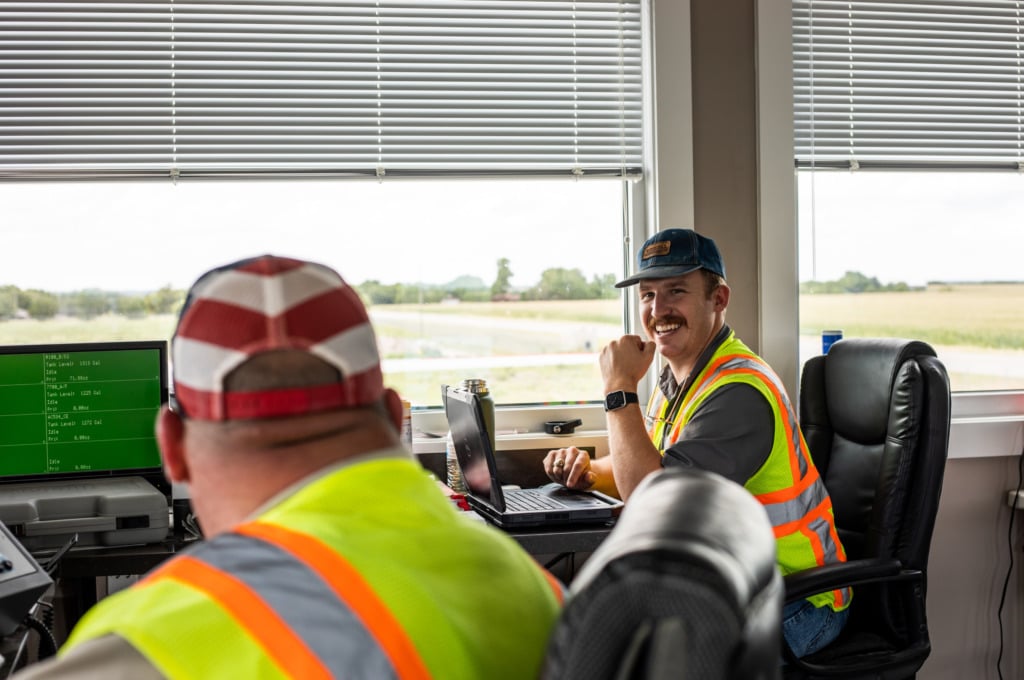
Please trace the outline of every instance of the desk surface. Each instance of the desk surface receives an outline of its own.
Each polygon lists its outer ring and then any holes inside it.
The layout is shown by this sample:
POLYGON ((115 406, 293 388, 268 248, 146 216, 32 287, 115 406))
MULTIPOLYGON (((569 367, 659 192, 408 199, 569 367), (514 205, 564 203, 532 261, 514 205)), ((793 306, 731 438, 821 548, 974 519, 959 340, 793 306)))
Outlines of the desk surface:
POLYGON ((177 539, 169 539, 160 543, 144 545, 75 549, 68 552, 60 559, 55 575, 60 578, 91 578, 111 576, 142 575, 194 542, 187 543, 177 539))
MULTIPOLYGON (((62 556, 58 564, 55 576, 75 592, 68 593, 65 612, 66 621, 72 626, 89 607, 96 603, 95 579, 102 577, 143 575, 197 541, 184 541, 179 537, 155 544, 130 546, 73 549, 62 556)), ((593 552, 613 529, 610 525, 576 526, 553 529, 518 529, 506 532, 534 557, 593 552)), ((480 517, 478 521, 487 521, 480 517)))
POLYGON ((532 528, 500 529, 512 537, 529 553, 535 556, 565 553, 586 553, 593 552, 600 545, 613 529, 613 524, 586 524, 582 525, 573 525, 551 528, 532 528))
MULTIPOLYGON (((73 549, 61 557, 56 574, 59 577, 72 579, 143 574, 196 542, 175 538, 159 543, 146 545, 73 549)), ((581 525, 556 528, 518 529, 505 531, 528 552, 535 556, 565 553, 593 552, 613 529, 611 525, 581 525)))

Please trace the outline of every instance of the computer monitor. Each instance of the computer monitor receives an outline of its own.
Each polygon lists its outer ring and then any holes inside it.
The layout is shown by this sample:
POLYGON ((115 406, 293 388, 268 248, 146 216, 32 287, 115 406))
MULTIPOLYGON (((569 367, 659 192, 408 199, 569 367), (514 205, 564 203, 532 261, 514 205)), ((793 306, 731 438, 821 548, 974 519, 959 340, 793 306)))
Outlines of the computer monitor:
POLYGON ((155 419, 159 409, 167 400, 167 341, 126 341, 118 342, 0 346, 0 482, 141 475, 170 492, 161 472, 161 462, 155 435, 155 419))

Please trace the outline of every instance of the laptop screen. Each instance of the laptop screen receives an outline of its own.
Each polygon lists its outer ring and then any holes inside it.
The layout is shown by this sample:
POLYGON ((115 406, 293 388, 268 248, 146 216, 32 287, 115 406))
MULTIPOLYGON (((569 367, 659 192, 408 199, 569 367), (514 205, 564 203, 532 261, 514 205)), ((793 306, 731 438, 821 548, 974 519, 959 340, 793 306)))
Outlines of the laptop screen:
POLYGON ((156 479, 162 478, 160 457, 155 436, 155 420, 160 406, 167 401, 167 341, 135 341, 125 342, 0 346, 0 482, 85 477, 100 477, 150 473, 156 479))
POLYGON ((442 391, 443 401, 455 450, 458 458, 463 478, 470 492, 474 495, 485 499, 496 507, 501 507, 501 503, 496 498, 492 485, 497 483, 492 477, 488 463, 488 457, 493 457, 489 438, 484 428, 482 410, 477 394, 445 385, 442 391))

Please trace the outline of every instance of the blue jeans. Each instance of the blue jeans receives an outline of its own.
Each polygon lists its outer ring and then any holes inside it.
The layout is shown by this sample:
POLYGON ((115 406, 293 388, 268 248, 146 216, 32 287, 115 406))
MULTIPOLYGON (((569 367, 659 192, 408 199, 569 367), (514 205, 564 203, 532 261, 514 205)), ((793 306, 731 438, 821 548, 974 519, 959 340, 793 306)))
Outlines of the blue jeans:
POLYGON ((837 612, 828 606, 816 607, 806 599, 785 605, 783 612, 783 635, 787 644, 798 658, 819 650, 831 642, 839 635, 849 616, 849 608, 837 612))

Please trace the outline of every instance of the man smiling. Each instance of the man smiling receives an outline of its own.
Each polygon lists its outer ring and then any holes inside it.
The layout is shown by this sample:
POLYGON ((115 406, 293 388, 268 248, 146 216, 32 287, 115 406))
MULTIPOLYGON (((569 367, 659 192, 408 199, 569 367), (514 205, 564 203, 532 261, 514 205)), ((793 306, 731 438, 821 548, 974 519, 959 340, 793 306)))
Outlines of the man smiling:
MULTIPOLYGON (((731 292, 726 282, 724 262, 714 241, 689 229, 666 229, 649 238, 638 252, 636 273, 615 286, 638 286, 641 317, 648 340, 628 334, 604 347, 599 359, 604 384, 610 456, 594 461, 576 447, 553 450, 543 460, 548 476, 570 488, 598 490, 627 499, 643 478, 664 466, 680 465, 714 471, 744 486, 764 504, 775 530, 780 568, 785 575, 821 564, 845 561, 845 554, 836 532, 830 499, 806 448, 792 405, 779 378, 761 357, 752 352, 724 322, 731 292), (644 415, 640 408, 637 387, 658 352, 666 363, 644 415)), ((811 653, 834 639, 845 624, 851 592, 846 589, 814 596, 785 608, 783 628, 787 642, 798 657, 811 653)))

